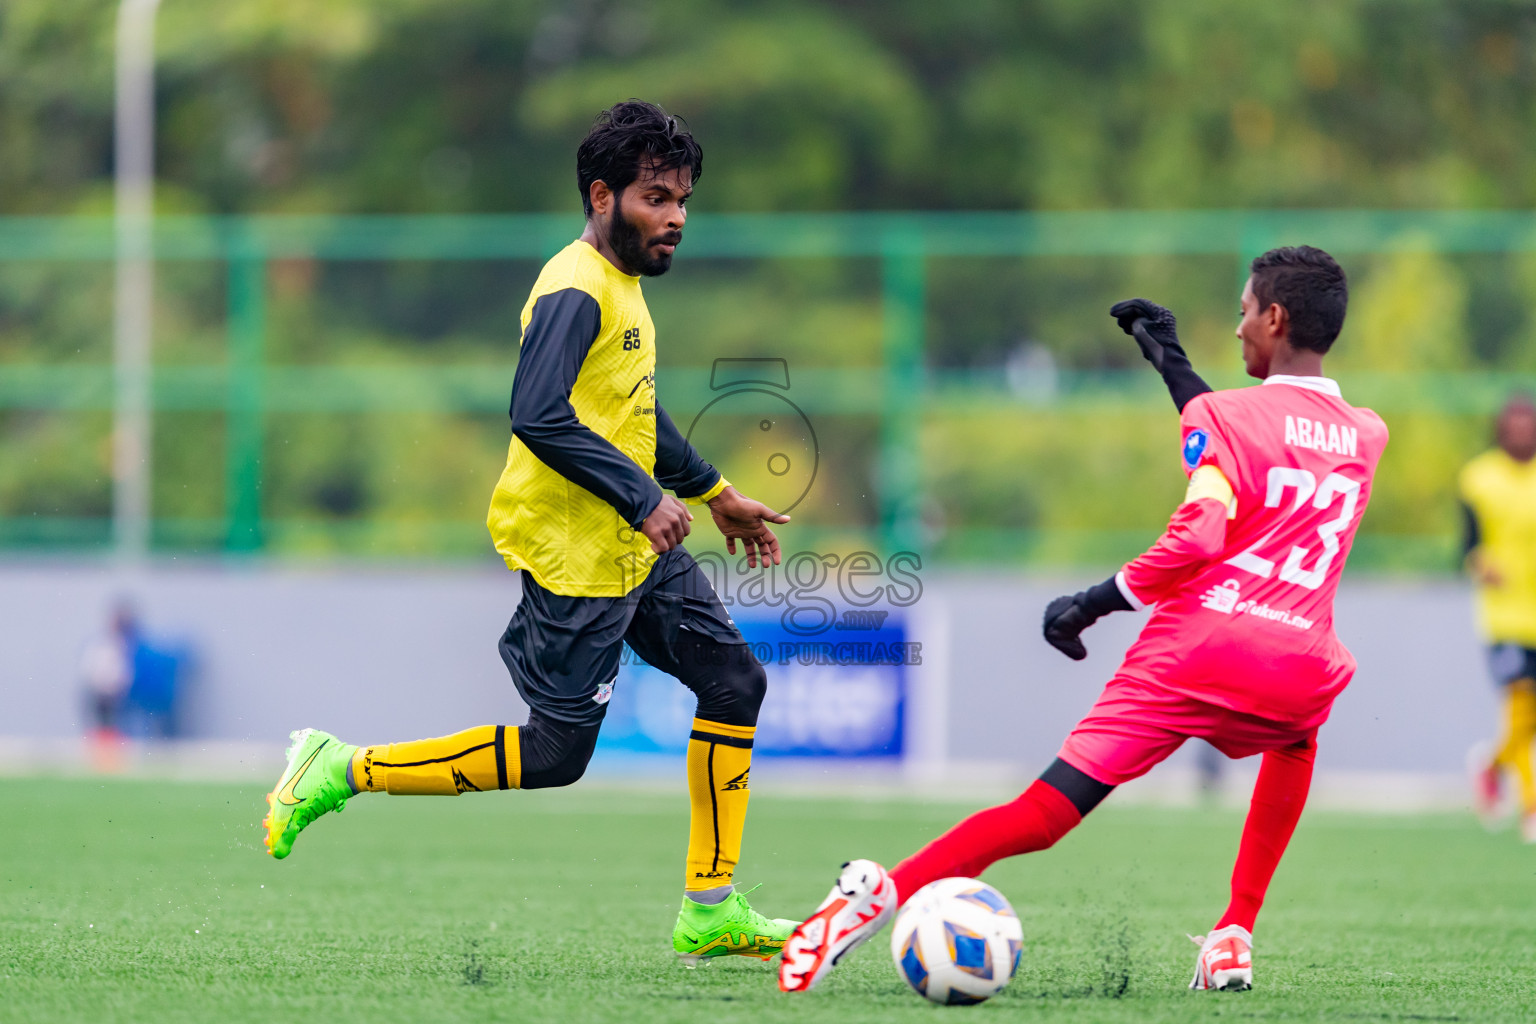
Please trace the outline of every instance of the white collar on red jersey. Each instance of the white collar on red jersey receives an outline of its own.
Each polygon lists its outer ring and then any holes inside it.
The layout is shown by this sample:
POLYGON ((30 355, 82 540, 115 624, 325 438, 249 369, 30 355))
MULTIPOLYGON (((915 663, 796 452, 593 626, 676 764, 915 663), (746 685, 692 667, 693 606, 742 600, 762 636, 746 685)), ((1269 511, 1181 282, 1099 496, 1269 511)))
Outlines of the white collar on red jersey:
POLYGON ((1273 384, 1287 384, 1308 389, 1335 397, 1342 398, 1341 390, 1337 382, 1331 378, 1316 376, 1305 376, 1278 374, 1267 377, 1262 383, 1266 385, 1273 384))

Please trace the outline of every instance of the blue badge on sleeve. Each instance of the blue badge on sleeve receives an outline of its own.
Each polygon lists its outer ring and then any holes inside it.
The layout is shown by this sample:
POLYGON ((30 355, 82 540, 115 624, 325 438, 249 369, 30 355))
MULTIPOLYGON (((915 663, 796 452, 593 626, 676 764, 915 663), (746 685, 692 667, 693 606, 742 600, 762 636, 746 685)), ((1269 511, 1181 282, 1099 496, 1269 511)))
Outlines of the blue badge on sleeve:
POLYGON ((1182 449, 1182 455, 1185 466, 1191 470, 1197 467, 1209 443, 1209 435, 1202 429, 1195 429, 1185 436, 1182 449))

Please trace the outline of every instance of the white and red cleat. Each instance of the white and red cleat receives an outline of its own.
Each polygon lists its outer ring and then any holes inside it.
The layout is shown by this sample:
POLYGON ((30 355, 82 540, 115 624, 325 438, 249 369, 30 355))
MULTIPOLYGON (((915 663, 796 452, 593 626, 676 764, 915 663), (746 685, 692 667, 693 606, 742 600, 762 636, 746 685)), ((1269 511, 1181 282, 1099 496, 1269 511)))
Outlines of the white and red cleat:
POLYGON ((1487 829, 1495 829, 1501 825, 1505 816, 1502 769, 1493 759, 1494 747, 1490 742, 1483 741, 1473 745, 1467 756, 1467 770, 1472 784, 1474 808, 1479 819, 1487 829))
POLYGON ((1479 770, 1474 777, 1474 798, 1477 814, 1482 821, 1489 824, 1497 824, 1501 816, 1502 792, 1500 768, 1493 765, 1488 765, 1479 770))
POLYGON ((1195 990, 1220 990, 1237 991, 1251 989, 1253 980, 1252 965, 1251 932, 1236 924, 1212 931, 1208 936, 1190 938, 1201 946, 1194 977, 1189 987, 1195 990))
POLYGON ((896 908, 896 887, 885 869, 873 861, 860 859, 846 863, 831 891, 816 912, 798 926, 783 947, 779 972, 779 988, 785 992, 803 992, 815 987, 846 954, 880 931, 893 915, 896 908))

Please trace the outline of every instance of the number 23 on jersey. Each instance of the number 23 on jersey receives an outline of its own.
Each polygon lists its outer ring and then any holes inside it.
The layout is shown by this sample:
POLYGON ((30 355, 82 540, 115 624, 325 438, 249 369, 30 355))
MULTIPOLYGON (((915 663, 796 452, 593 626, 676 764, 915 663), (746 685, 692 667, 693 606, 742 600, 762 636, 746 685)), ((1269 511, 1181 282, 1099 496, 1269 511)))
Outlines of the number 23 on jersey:
POLYGON ((1332 471, 1319 482, 1312 472, 1298 467, 1274 466, 1267 473, 1265 508, 1279 508, 1285 503, 1287 492, 1294 492, 1288 511, 1257 541, 1226 562, 1267 580, 1276 574, 1276 559, 1283 553, 1274 545, 1275 538, 1284 528, 1313 526, 1322 552, 1301 544, 1291 544, 1278 571, 1278 579, 1310 590, 1321 588, 1332 563, 1340 551, 1339 535, 1349 527, 1356 513, 1362 483, 1332 471), (1331 514, 1337 504, 1337 515, 1331 514), (1300 516, 1305 522, 1294 522, 1300 516))

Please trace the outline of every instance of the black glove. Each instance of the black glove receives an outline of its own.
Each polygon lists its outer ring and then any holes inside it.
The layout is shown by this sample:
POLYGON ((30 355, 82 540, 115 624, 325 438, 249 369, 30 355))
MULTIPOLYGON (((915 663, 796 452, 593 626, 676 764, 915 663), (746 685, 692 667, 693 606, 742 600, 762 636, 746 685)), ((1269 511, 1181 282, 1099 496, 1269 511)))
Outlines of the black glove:
POLYGON ((1049 603, 1044 613, 1043 634, 1048 643, 1073 660, 1080 661, 1086 659, 1087 651, 1080 638, 1082 631, 1105 615, 1117 610, 1131 610, 1131 605, 1120 591, 1115 579, 1111 578, 1075 595, 1058 597, 1049 603))
POLYGON ((1043 632, 1045 640, 1052 646, 1073 660, 1080 661, 1086 659, 1087 651, 1080 638, 1080 633, 1098 618, 1089 614, 1078 604, 1075 596, 1061 596, 1049 603, 1044 613, 1043 632))
POLYGON ((1194 397, 1212 390, 1194 370, 1178 339, 1174 314, 1166 308, 1145 299, 1136 298, 1116 303, 1110 311, 1123 331, 1135 338, 1144 356, 1163 377, 1176 406, 1180 412, 1194 397))
POLYGON ((1161 373, 1164 366, 1164 350, 1171 348, 1180 355, 1184 354, 1177 336, 1175 316, 1170 310, 1146 299, 1136 298, 1117 302, 1110 311, 1122 330, 1136 338, 1145 358, 1161 373), (1143 322, 1144 332, 1137 332, 1133 329, 1138 320, 1143 322))

